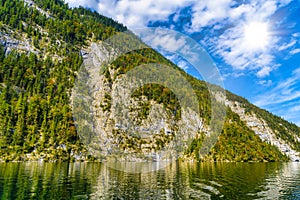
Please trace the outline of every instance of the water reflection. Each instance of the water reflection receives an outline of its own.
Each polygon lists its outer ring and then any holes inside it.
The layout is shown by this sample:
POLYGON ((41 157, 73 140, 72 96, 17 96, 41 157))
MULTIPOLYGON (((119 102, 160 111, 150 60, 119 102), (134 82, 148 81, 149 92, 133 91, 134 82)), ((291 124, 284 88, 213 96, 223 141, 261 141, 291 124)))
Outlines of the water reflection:
POLYGON ((162 170, 146 173, 128 173, 121 171, 117 171, 102 164, 96 163, 0 163, 0 198, 3 199, 217 199, 221 198, 230 199, 277 199, 279 198, 300 199, 300 163, 172 163, 162 170))
POLYGON ((261 186, 265 189, 261 191, 256 194, 261 197, 268 197, 264 199, 275 199, 279 197, 290 197, 290 199, 300 199, 300 163, 292 162, 294 163, 283 163, 280 168, 277 168, 275 172, 271 173, 268 173, 268 174, 265 181, 263 186, 261 186))

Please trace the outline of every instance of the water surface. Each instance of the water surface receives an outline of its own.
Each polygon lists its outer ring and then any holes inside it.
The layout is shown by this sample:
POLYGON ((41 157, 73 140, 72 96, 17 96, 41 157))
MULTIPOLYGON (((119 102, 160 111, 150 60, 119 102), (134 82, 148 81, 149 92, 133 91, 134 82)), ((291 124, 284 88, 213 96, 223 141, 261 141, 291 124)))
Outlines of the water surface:
POLYGON ((4 200, 9 199, 300 199, 300 163, 175 163, 157 171, 145 173, 128 173, 111 169, 100 163, 0 163, 0 198, 4 200))

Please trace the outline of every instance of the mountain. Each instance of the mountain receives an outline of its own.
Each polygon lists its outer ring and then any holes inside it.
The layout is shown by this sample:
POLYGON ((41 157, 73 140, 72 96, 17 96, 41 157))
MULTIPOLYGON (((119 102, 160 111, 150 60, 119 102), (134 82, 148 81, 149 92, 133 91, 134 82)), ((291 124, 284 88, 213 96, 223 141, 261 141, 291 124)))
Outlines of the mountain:
POLYGON ((60 0, 27 0, 23 1, 13 0, 8 1, 2 0, 0 4, 0 29, 0 119, 0 161, 23 160, 94 160, 100 157, 90 152, 101 148, 104 155, 118 149, 122 151, 119 155, 129 158, 124 152, 138 154, 151 153, 163 150, 168 146, 176 146, 174 139, 181 130, 183 139, 190 141, 180 156, 184 159, 216 161, 276 161, 299 160, 300 144, 300 128, 270 113, 251 104, 247 100, 229 92, 211 94, 208 89, 213 86, 217 92, 220 88, 197 79, 189 75, 158 53, 145 45, 129 31, 121 41, 122 50, 106 43, 109 38, 127 31, 125 26, 95 12, 82 8, 70 8, 60 0), (197 98, 200 114, 196 115, 192 107, 182 107, 179 94, 190 95, 183 86, 173 85, 176 90, 151 82, 151 72, 159 72, 160 68, 153 63, 171 67, 168 71, 175 74, 163 74, 167 78, 179 73, 190 85, 197 98), (210 126, 213 107, 219 114, 226 111, 223 128, 213 148, 206 149, 207 154, 201 154, 205 142, 213 142, 205 139, 214 136, 214 126, 224 121, 218 119, 210 126), (131 73, 135 66, 144 66, 141 73, 132 73, 130 81, 122 82, 126 74, 131 73), (146 46, 126 53, 127 44, 146 46), (150 81, 143 85, 138 85, 138 75, 150 81), (124 118, 118 110, 125 107, 128 117, 124 118), (132 88, 136 88, 130 96, 115 91, 127 92, 132 88), (135 130, 122 127, 125 124, 140 128, 135 130), (91 68, 87 67, 82 70, 82 66, 90 66, 91 62, 100 68, 91 68), (93 116, 85 105, 93 106, 93 116), (94 130, 103 131, 100 136, 94 134, 94 130), (142 130, 148 130, 146 137, 140 134, 142 130), (111 102, 123 102, 119 106, 111 102), (126 52, 117 57, 120 51, 126 52), (101 74, 95 71, 103 69, 101 74), (188 139, 186 135, 193 136, 188 139))

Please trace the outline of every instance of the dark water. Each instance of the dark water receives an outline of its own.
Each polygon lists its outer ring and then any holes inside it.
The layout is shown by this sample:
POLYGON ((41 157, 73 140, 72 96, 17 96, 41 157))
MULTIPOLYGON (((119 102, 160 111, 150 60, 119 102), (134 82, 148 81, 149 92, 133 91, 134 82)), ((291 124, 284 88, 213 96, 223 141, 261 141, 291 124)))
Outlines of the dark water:
POLYGON ((9 199, 300 199, 300 163, 176 163, 158 171, 151 172, 143 174, 139 173, 127 173, 108 168, 104 164, 93 163, 0 163, 0 199, 9 199))

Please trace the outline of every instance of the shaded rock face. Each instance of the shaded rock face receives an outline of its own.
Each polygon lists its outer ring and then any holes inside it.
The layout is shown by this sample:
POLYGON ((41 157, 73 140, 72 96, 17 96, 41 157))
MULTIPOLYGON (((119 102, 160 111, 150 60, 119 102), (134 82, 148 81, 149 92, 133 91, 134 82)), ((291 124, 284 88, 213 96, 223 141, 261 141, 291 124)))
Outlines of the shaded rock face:
MULTIPOLYGON (((182 156, 184 151, 192 140, 198 134, 202 132, 209 132, 201 119, 195 111, 187 107, 181 109, 181 113, 180 120, 176 118, 171 110, 166 109, 164 105, 157 102, 144 96, 138 97, 133 97, 132 93, 144 84, 137 74, 133 73, 131 77, 126 75, 130 73, 118 75, 116 70, 109 64, 114 60, 118 53, 113 49, 101 43, 97 44, 92 44, 88 50, 80 52, 84 57, 84 63, 82 67, 85 72, 85 78, 80 82, 86 82, 85 87, 89 92, 88 97, 84 97, 91 112, 93 117, 88 120, 85 119, 85 123, 94 128, 87 141, 85 135, 81 137, 95 156, 96 153, 100 157, 104 157, 111 156, 116 157, 120 160, 134 161, 157 160, 163 160, 175 158, 182 156), (147 114, 142 113, 146 107, 148 111, 147 114)), ((75 90, 72 95, 73 106, 79 96, 82 98, 81 91, 75 90)), ((79 119, 78 124, 83 124, 79 119)))

